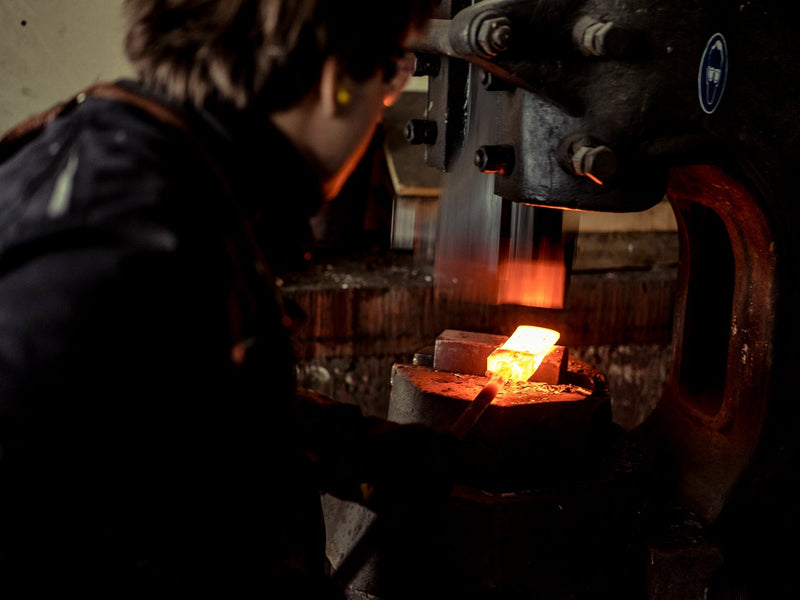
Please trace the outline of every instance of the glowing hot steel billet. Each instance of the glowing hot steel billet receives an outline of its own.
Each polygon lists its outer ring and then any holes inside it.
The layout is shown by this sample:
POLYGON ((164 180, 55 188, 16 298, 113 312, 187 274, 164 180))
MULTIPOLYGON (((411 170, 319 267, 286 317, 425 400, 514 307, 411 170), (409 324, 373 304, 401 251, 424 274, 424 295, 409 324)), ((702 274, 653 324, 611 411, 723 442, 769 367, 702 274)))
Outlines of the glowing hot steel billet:
POLYGON ((529 379, 541 364, 560 336, 558 332, 553 330, 539 327, 522 325, 518 327, 510 338, 502 345, 490 354, 487 360, 487 374, 495 374, 508 373, 503 377, 507 380, 524 381, 529 379))
POLYGON ((464 437, 492 402, 508 380, 526 381, 532 376, 561 335, 554 330, 532 326, 519 326, 514 333, 504 344, 493 351, 487 359, 487 375, 490 379, 452 427, 451 432, 458 437, 464 437))

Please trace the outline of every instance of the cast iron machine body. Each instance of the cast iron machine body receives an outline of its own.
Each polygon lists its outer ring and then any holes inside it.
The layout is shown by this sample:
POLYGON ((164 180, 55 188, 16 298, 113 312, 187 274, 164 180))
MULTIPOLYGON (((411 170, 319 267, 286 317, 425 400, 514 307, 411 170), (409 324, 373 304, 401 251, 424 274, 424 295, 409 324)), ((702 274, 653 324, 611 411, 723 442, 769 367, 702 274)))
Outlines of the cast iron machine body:
POLYGON ((415 44, 421 72, 429 76, 428 113, 408 125, 408 140, 426 144, 426 163, 451 174, 441 197, 436 256, 437 282, 458 282, 472 299, 484 300, 474 290, 498 279, 498 264, 516 252, 536 260, 536 248, 530 248, 538 210, 630 212, 648 209, 667 195, 678 221, 681 250, 671 375, 657 409, 633 434, 657 455, 655 505, 677 506, 695 516, 721 549, 728 575, 719 589, 735 588, 769 596, 789 589, 797 513, 792 484, 797 478, 798 413, 792 378, 795 340, 800 339, 798 279, 800 218, 793 174, 798 163, 798 55, 792 4, 778 1, 530 0, 442 1, 426 36, 415 44))

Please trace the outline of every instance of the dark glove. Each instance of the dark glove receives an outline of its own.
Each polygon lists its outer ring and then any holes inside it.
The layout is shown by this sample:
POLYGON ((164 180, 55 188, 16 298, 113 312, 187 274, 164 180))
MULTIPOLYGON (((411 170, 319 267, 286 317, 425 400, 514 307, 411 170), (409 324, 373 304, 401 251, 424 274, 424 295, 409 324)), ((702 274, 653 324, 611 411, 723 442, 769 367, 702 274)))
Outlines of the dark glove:
POLYGON ((306 454, 320 489, 343 499, 360 502, 376 510, 387 509, 391 506, 418 504, 441 498, 449 492, 459 474, 462 462, 462 442, 446 430, 441 430, 418 424, 400 424, 373 417, 364 417, 356 406, 339 403, 314 392, 301 389, 298 393, 299 422, 306 454))
POLYGON ((447 431, 416 424, 402 425, 386 422, 371 429, 364 447, 364 464, 362 490, 364 503, 378 512, 389 510, 411 510, 442 500, 453 487, 457 479, 461 462, 461 441, 447 431))

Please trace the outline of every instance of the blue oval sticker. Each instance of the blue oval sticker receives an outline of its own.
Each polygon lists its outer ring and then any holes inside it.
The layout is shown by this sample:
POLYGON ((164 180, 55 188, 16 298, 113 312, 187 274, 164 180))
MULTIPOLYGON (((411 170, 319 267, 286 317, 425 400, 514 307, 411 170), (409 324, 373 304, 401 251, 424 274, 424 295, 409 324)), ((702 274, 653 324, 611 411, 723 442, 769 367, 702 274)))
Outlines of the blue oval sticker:
POLYGON ((702 56, 698 77, 698 91, 700 104, 704 112, 710 114, 714 112, 718 106, 725 88, 728 66, 728 56, 726 40, 722 34, 716 32, 708 41, 702 56))

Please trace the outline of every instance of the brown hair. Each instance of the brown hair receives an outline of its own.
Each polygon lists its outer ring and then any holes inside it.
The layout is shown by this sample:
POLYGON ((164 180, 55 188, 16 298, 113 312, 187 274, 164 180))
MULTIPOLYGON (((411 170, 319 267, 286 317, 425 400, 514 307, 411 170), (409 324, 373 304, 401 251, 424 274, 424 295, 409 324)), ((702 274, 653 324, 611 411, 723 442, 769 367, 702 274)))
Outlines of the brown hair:
POLYGON ((359 79, 370 76, 400 52, 403 40, 410 27, 421 27, 437 0, 224 0, 124 0, 129 26, 125 41, 125 50, 134 68, 145 84, 160 90, 179 101, 190 101, 198 105, 215 102, 231 104, 240 109, 257 106, 268 111, 287 107, 299 100, 317 83, 325 57, 337 56, 352 76, 359 79))

